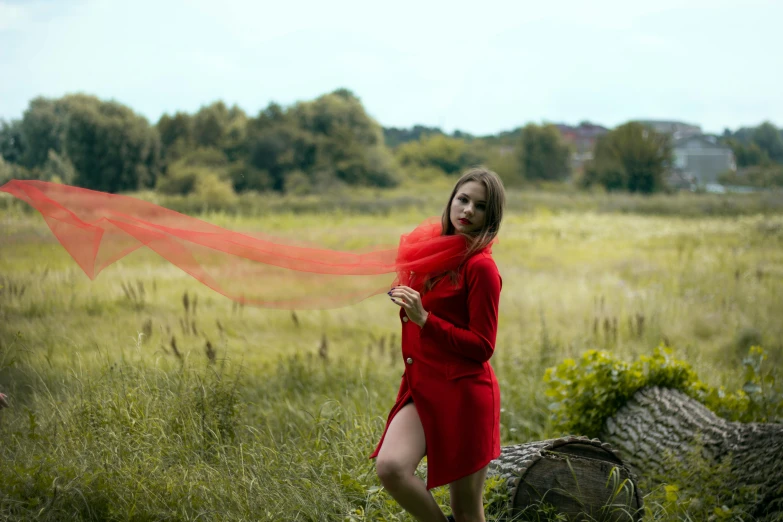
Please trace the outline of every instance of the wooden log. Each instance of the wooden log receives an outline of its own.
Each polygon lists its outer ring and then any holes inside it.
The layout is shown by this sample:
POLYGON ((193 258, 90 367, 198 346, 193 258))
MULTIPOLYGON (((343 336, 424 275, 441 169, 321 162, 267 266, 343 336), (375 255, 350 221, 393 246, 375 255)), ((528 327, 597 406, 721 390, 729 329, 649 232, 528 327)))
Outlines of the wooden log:
POLYGON ((760 495, 753 516, 760 520, 783 520, 783 423, 748 423, 730 422, 719 417, 702 405, 682 392, 670 388, 649 387, 639 391, 612 417, 606 420, 600 437, 613 445, 623 460, 637 476, 666 475, 666 453, 683 460, 692 451, 700 437, 702 445, 702 455, 716 463, 729 454, 732 458, 731 472, 739 486, 758 486, 760 495))
POLYGON ((489 476, 499 476, 506 480, 510 495, 507 513, 509 517, 524 517, 528 513, 534 521, 538 519, 535 511, 546 503, 553 507, 556 513, 565 515, 569 521, 587 520, 628 521, 641 519, 643 502, 633 474, 609 445, 597 439, 570 436, 561 438, 503 447, 501 456, 490 463, 489 476))

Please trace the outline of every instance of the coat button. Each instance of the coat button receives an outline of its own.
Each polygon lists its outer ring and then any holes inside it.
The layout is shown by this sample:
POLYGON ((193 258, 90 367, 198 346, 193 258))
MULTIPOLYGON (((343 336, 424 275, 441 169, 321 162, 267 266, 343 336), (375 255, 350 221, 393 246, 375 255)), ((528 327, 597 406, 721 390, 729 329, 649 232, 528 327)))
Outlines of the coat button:
POLYGON ((406 359, 406 363, 409 365, 411 365, 413 363, 413 359, 409 357, 406 359))
POLYGON ((404 322, 408 322, 409 318, 406 316, 402 318, 403 323, 404 322))

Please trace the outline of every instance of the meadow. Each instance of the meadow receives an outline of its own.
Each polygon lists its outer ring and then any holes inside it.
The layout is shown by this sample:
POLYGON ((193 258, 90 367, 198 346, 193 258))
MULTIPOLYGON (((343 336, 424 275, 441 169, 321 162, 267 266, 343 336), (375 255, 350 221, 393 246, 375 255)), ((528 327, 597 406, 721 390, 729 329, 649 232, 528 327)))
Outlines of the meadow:
MULTIPOLYGON (((6 197, 0 198, 0 391, 10 396, 11 407, 0 412, 0 520, 410 520, 380 486, 369 456, 380 436, 404 369, 399 350, 399 309, 383 294, 340 309, 291 311, 242 307, 205 287, 147 250, 134 252, 90 281, 55 239, 39 215, 6 197)), ((491 362, 499 378, 502 396, 501 424, 503 445, 560 436, 551 419, 543 378, 545 369, 591 349, 603 349, 630 361, 666 343, 710 385, 736 389, 743 385, 741 362, 750 345, 763 345, 773 368, 783 362, 783 206, 780 194, 656 196, 652 198, 547 192, 509 189, 508 213, 493 255, 503 278, 496 352, 491 362)), ((197 201, 159 201, 228 228, 316 240, 331 248, 355 248, 375 244, 395 245, 399 236, 428 216, 439 215, 449 188, 445 183, 381 194, 372 191, 285 200, 257 197, 228 208, 206 208, 197 201)), ((666 509, 664 490, 647 491, 648 520, 680 520, 682 515, 666 509)), ((448 507, 448 488, 437 488, 436 499, 448 507)))

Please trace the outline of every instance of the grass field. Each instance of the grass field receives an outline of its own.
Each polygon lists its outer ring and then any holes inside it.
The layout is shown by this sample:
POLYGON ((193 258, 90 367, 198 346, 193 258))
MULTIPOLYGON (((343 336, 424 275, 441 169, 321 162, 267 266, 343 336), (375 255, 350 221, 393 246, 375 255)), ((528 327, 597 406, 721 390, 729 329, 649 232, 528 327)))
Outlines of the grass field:
MULTIPOLYGON (((239 307, 148 251, 137 251, 108 268, 91 282, 57 242, 40 217, 4 201, 0 219, 0 390, 11 397, 12 407, 0 413, 0 520, 409 520, 379 486, 369 455, 380 435, 402 374, 397 307, 383 294, 351 306, 329 310, 290 311, 239 307)), ((509 191, 509 211, 493 254, 503 278, 496 353, 491 361, 502 386, 502 443, 509 444, 558 436, 551 423, 542 378, 546 368, 595 347, 629 359, 651 352, 663 339, 709 384, 734 389, 742 385, 741 359, 751 344, 763 345, 775 366, 783 359, 783 214, 757 199, 698 199, 698 205, 734 210, 698 217, 689 203, 659 201, 659 207, 684 211, 655 211, 649 201, 578 196, 578 204, 563 203, 568 195, 540 195, 534 201, 524 192, 509 191)), ((331 249, 390 243, 428 216, 440 214, 440 198, 414 192, 397 211, 364 212, 361 204, 320 214, 314 210, 332 207, 325 197, 293 212, 278 204, 258 213, 212 212, 199 217, 229 228, 321 240, 331 249)), ((676 520, 673 515, 651 510, 649 520, 676 520)), ((435 497, 447 507, 447 488, 438 488, 435 497)), ((438 186, 431 192, 448 196, 448 190, 438 186)))

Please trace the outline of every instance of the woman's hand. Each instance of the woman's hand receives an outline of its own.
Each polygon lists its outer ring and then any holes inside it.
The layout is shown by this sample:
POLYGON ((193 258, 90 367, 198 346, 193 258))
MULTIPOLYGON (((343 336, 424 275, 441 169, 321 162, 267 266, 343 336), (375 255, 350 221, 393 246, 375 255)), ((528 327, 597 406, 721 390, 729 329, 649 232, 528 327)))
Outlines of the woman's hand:
POLYGON ((388 292, 393 302, 403 307, 407 316, 412 321, 420 327, 422 327, 426 321, 428 313, 422 306, 420 293, 407 286, 400 285, 395 287, 388 292))

